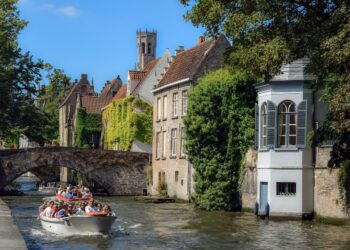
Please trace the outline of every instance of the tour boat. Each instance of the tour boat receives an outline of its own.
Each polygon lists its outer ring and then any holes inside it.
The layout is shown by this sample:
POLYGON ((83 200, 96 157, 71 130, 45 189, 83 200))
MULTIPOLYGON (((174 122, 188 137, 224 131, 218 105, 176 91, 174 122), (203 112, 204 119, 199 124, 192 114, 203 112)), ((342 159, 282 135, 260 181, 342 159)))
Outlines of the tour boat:
POLYGON ((76 216, 60 218, 49 218, 40 214, 40 219, 42 227, 46 230, 52 233, 62 235, 85 234, 93 234, 108 233, 117 217, 115 216, 76 216))
POLYGON ((60 200, 60 201, 67 202, 72 202, 87 201, 89 200, 93 197, 89 196, 91 197, 79 198, 75 198, 69 199, 61 195, 57 194, 56 193, 56 198, 60 200))
POLYGON ((38 190, 39 192, 47 194, 55 194, 57 190, 57 188, 55 187, 39 187, 38 190))

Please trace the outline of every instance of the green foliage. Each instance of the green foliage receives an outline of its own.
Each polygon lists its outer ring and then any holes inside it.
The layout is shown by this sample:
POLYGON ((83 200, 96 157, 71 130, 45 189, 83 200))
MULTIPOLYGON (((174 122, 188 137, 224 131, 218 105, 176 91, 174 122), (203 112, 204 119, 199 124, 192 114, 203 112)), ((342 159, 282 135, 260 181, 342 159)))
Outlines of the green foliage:
POLYGON ((70 78, 66 75, 65 75, 63 70, 59 69, 55 69, 50 65, 46 63, 45 68, 48 72, 47 78, 49 79, 49 83, 41 94, 38 99, 38 106, 43 110, 46 117, 47 121, 44 128, 43 135, 46 142, 50 142, 53 140, 57 140, 59 136, 59 105, 65 96, 67 91, 70 86, 70 78))
POLYGON ((342 161, 339 171, 338 180, 341 197, 344 202, 345 206, 344 208, 347 213, 349 212, 350 206, 350 161, 348 160, 343 162, 342 161))
POLYGON ((75 146, 80 147, 89 148, 93 147, 97 147, 99 140, 100 135, 102 128, 101 118, 101 114, 96 113, 87 113, 85 109, 80 107, 77 111, 76 119, 75 138, 75 146))
POLYGON ((235 210, 240 208, 239 195, 239 189, 240 169, 243 162, 244 156, 249 146, 253 144, 254 105, 256 98, 255 90, 253 86, 254 80, 245 73, 237 73, 233 75, 227 70, 218 70, 207 75, 199 80, 193 91, 189 94, 189 98, 187 115, 184 119, 186 134, 186 151, 189 160, 193 165, 195 169, 195 189, 196 193, 194 199, 197 206, 209 210, 215 210, 219 209, 230 210, 235 210))
POLYGON ((119 150, 128 151, 131 147, 134 140, 137 140, 151 144, 152 140, 152 107, 141 100, 130 96, 117 101, 113 101, 104 111, 103 109, 102 120, 105 128, 104 135, 104 149, 114 149, 117 142, 119 145, 119 150))
POLYGON ((35 95, 37 86, 41 80, 40 70, 42 70, 44 65, 41 60, 34 62, 30 53, 23 53, 18 46, 18 34, 26 25, 26 21, 20 19, 18 10, 16 4, 17 0, 2 0, 0 3, 0 91, 0 138, 14 137, 13 128, 23 129, 24 134, 40 143, 44 142, 43 141, 42 133, 45 122, 45 118, 42 113, 35 105, 32 95, 35 95))

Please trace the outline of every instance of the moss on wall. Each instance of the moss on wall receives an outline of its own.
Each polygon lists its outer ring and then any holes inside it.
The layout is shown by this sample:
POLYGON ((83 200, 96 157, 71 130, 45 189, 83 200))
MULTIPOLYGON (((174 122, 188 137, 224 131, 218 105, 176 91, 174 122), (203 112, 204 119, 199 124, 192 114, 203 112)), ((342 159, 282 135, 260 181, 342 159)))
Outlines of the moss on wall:
POLYGON ((101 114, 95 113, 87 113, 85 109, 80 107, 77 111, 76 119, 75 136, 75 146, 80 147, 87 147, 88 144, 91 147, 98 147, 99 140, 101 133, 102 127, 101 118, 101 114))

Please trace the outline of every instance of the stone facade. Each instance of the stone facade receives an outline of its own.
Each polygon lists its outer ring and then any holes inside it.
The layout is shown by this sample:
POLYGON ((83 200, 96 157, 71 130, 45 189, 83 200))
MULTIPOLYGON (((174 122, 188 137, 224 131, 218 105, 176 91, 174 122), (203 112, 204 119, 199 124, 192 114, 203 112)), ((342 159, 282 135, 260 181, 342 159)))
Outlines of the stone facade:
POLYGON ((241 191, 242 205, 243 208, 253 208, 254 205, 257 199, 257 169, 256 165, 257 157, 257 151, 252 148, 250 148, 246 154, 245 159, 244 167, 244 171, 242 175, 241 191))
POLYGON ((151 194, 158 194, 161 181, 164 180, 167 187, 167 194, 172 197, 180 198, 185 200, 189 199, 194 190, 193 175, 194 170, 190 163, 186 160, 186 156, 184 150, 184 131, 183 118, 186 114, 187 110, 187 95, 189 90, 192 89, 198 78, 213 70, 220 68, 223 64, 223 55, 229 44, 225 37, 219 37, 217 40, 205 41, 201 38, 196 46, 188 50, 184 50, 182 46, 178 51, 176 55, 169 64, 169 67, 153 91, 153 126, 152 163, 153 183, 151 190, 151 194))
POLYGON ((144 153, 122 152, 116 151, 91 150, 63 147, 49 147, 45 148, 40 148, 13 150, 0 150, 0 190, 24 173, 34 170, 38 170, 44 168, 56 168, 62 166, 66 166, 71 169, 74 169, 84 174, 88 180, 92 180, 100 184, 110 195, 142 195, 146 188, 146 175, 144 167, 149 164, 149 155, 144 153))

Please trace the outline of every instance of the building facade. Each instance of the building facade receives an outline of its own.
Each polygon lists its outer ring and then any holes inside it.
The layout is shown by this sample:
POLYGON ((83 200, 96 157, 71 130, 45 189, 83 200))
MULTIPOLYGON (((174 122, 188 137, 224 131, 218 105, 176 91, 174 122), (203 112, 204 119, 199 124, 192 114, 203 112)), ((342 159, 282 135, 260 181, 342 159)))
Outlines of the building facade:
POLYGON ((165 69, 165 73, 159 79, 159 81, 153 90, 153 122, 152 167, 152 188, 151 193, 156 194, 162 192, 162 181, 166 186, 166 191, 169 196, 184 199, 189 199, 193 189, 193 168, 186 158, 184 147, 184 129, 183 118, 187 112, 187 97, 190 90, 196 83, 198 78, 213 70, 217 69, 223 66, 224 53, 230 45, 225 37, 221 36, 216 39, 205 41, 203 37, 200 37, 197 45, 190 49, 186 50, 181 46, 165 69))
POLYGON ((305 68, 309 60, 304 58, 282 66, 282 73, 268 82, 264 82, 256 85, 258 93, 258 103, 256 107, 256 132, 257 164, 257 200, 260 213, 265 214, 268 205, 271 216, 286 216, 307 217, 313 214, 314 210, 314 171, 315 159, 314 150, 308 146, 306 141, 308 132, 313 130, 315 124, 323 119, 326 112, 325 107, 317 101, 316 94, 311 87, 312 76, 305 73, 305 68))

